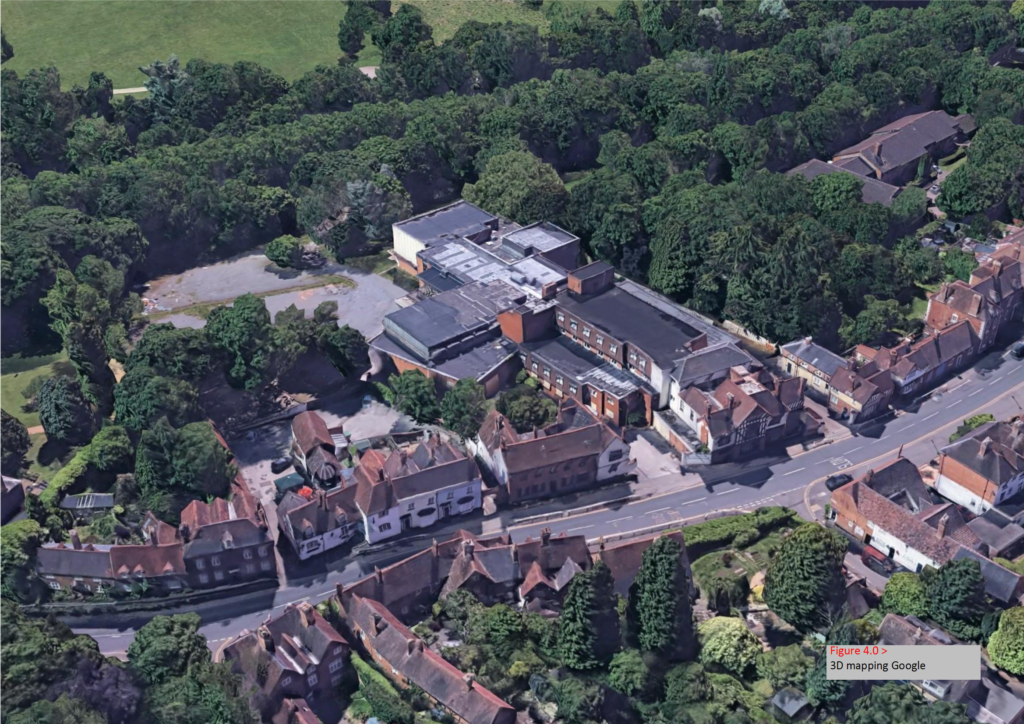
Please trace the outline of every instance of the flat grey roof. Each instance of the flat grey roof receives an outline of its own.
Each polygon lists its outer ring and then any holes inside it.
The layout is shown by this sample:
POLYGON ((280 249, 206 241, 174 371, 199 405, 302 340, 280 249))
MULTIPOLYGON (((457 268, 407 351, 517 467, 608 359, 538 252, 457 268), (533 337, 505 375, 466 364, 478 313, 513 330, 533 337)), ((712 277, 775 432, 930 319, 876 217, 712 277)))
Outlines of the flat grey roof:
POLYGON ((396 327, 428 348, 439 346, 474 329, 493 325, 499 312, 518 305, 523 301, 523 292, 501 281, 473 283, 429 297, 408 307, 388 314, 385 318, 385 328, 396 327))
POLYGON ((539 252, 549 251, 571 242, 579 240, 576 236, 547 221, 541 221, 508 233, 503 237, 503 241, 511 242, 522 251, 532 248, 539 252))
POLYGON ((544 285, 564 281, 567 277, 565 272, 543 258, 535 256, 505 258, 495 255, 491 250, 467 240, 459 238, 440 240, 431 247, 420 252, 420 258, 434 269, 440 270, 464 283, 492 281, 500 280, 517 287, 538 297, 544 285))
POLYGON ((418 359, 411 352, 394 340, 382 333, 369 342, 370 346, 384 354, 397 356, 419 365, 427 367, 443 376, 456 380, 471 378, 479 381, 495 368, 517 352, 515 344, 501 337, 484 340, 476 346, 440 363, 428 363, 418 359))
POLYGON ((426 212, 397 223, 393 225, 419 241, 427 241, 445 234, 453 234, 458 235, 462 232, 496 220, 498 218, 462 199, 441 208, 426 212))
POLYGON ((559 337, 539 342, 522 344, 521 347, 529 351, 541 362, 546 362, 578 382, 586 384, 620 399, 639 389, 640 385, 638 379, 560 335, 559 337))

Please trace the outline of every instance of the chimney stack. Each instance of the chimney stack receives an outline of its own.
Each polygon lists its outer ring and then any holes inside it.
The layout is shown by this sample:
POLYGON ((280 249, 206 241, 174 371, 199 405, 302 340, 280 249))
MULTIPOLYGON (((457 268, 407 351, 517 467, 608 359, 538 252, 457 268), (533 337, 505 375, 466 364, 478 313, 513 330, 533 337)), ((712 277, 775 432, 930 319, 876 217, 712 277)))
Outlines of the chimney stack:
POLYGON ((307 602, 304 602, 299 605, 299 609, 301 622, 304 628, 307 628, 315 625, 315 610, 313 606, 307 602))
POLYGON ((863 477, 863 483, 870 483, 873 477, 874 472, 873 469, 868 469, 865 473, 863 477))
POLYGON ((468 558, 472 559, 474 555, 475 544, 473 540, 465 540, 462 545, 462 550, 464 555, 468 558))
POLYGON ((257 635, 258 643, 261 648, 269 653, 273 653, 275 646, 272 636, 269 630, 266 626, 262 625, 257 629, 257 635))
POLYGON ((938 535, 940 538, 944 538, 949 520, 949 514, 945 513, 940 519, 938 523, 937 530, 938 535))
POLYGON ((540 535, 542 546, 547 546, 549 543, 551 535, 551 530, 549 527, 545 527, 540 533, 540 535))
POLYGON ((70 534, 71 541, 73 549, 78 550, 82 550, 82 545, 77 529, 73 529, 70 534))
POLYGON ((978 457, 983 458, 988 454, 991 448, 992 443, 992 439, 990 437, 986 437, 981 443, 979 450, 978 457))
POLYGON ((473 689, 475 677, 473 673, 465 673, 463 676, 463 682, 467 685, 467 689, 473 689))

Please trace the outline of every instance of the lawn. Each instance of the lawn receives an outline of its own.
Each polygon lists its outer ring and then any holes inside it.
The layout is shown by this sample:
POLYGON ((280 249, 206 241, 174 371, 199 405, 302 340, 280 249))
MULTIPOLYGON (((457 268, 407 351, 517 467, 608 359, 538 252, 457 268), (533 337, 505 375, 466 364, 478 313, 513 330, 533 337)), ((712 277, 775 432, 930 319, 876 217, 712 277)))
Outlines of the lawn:
POLYGON ((31 395, 25 396, 25 391, 31 384, 35 388, 48 378, 57 374, 74 376, 75 372, 65 354, 61 353, 42 357, 4 359, 0 364, 3 374, 0 378, 0 405, 6 411, 20 420, 28 427, 40 425, 38 412, 23 412, 22 407, 31 395), (33 383, 37 378, 39 382, 33 383))
MULTIPOLYGON (((320 63, 334 63, 338 56, 337 27, 343 14, 343 4, 337 0, 229 0, 197 2, 177 0, 98 0, 91 2, 73 2, 69 0, 8 0, 3 16, 5 34, 16 54, 3 67, 21 72, 53 63, 61 72, 63 86, 86 83, 91 71, 103 71, 118 89, 144 85, 146 78, 137 67, 176 53, 183 63, 196 56, 213 62, 258 61, 291 81, 320 63)), ((508 0, 408 0, 422 10, 438 41, 451 37, 462 22, 471 19, 487 22, 511 21, 536 24, 544 33, 549 25, 543 12, 528 9, 508 0)), ((379 65, 379 50, 368 45, 359 58, 360 65, 379 65)), ((612 10, 619 0, 580 0, 612 10)))

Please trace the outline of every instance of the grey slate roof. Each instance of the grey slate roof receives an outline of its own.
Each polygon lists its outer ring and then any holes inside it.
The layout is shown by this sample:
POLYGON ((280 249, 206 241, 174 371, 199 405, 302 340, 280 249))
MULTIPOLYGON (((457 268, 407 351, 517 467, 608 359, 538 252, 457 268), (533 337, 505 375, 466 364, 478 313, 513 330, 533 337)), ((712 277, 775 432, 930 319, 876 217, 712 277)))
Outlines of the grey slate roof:
POLYGON ((944 454, 960 463, 984 478, 997 484, 1003 484, 1020 474, 1024 467, 1024 429, 1016 429, 1009 423, 996 421, 982 425, 942 450, 944 454))
POLYGON ((772 705, 789 717, 796 717, 804 708, 809 706, 809 702, 806 696, 800 691, 793 687, 785 687, 778 692, 772 700, 772 705))
POLYGON ((523 344, 521 348, 528 350, 539 362, 547 362, 554 368, 578 382, 587 384, 620 399, 639 389, 641 384, 637 378, 561 336, 543 341, 523 344))
POLYGON ((781 346, 782 350, 786 351, 798 360, 805 362, 810 366, 817 368, 830 377, 840 368, 846 366, 846 362, 843 358, 813 342, 810 338, 804 338, 781 346))
POLYGON ((863 182, 862 193, 862 201, 867 204, 878 203, 888 207, 892 205, 896 196, 900 193, 900 188, 883 182, 874 178, 864 176, 840 165, 827 163, 818 159, 813 159, 788 170, 785 175, 800 175, 810 181, 819 176, 834 173, 852 173, 861 177, 863 182))
POLYGON ((63 509, 76 510, 103 509, 108 509, 114 506, 113 494, 86 493, 79 495, 70 495, 65 497, 58 506, 63 509))
POLYGON ((973 721, 988 724, 1007 724, 1019 720, 1024 703, 1017 695, 986 678, 982 678, 980 686, 974 688, 968 696, 967 701, 967 714, 973 721))
POLYGON ((1016 603, 1021 579, 1019 575, 1003 567, 991 560, 965 547, 961 547, 959 551, 953 556, 954 560, 961 560, 967 558, 975 560, 979 563, 985 582, 985 592, 992 598, 1005 603, 1016 603))
POLYGON ((89 578, 111 578, 110 545, 99 545, 87 544, 80 550, 64 544, 48 544, 39 548, 36 553, 37 569, 40 573, 50 575, 89 578))
POLYGON ((694 382, 710 376, 721 374, 726 374, 729 369, 736 366, 761 365, 754 357, 734 344, 725 343, 710 346, 691 355, 681 360, 671 375, 679 384, 682 390, 694 382))

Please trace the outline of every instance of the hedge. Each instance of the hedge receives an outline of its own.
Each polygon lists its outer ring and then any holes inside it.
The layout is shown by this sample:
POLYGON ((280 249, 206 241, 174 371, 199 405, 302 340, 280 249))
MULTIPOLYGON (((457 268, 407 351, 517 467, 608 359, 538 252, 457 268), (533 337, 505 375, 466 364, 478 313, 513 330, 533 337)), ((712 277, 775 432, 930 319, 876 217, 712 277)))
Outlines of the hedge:
POLYGON ((118 426, 110 426, 100 430, 89 444, 81 448, 69 462, 57 472, 38 498, 48 508, 56 508, 65 495, 84 489, 93 480, 88 480, 86 476, 95 476, 105 480, 96 481, 112 483, 117 473, 131 472, 133 448, 126 430, 118 426))
POLYGON ((754 512, 715 519, 692 525, 683 528, 688 554, 693 559, 714 551, 734 546, 745 547, 755 543, 771 531, 794 524, 796 513, 789 508, 777 507, 761 508, 754 512))
POLYGON ((372 710, 374 716, 382 721, 397 724, 413 724, 414 711, 401 697, 398 692, 387 678, 353 652, 351 656, 351 662, 358 675, 360 686, 359 690, 372 710))

